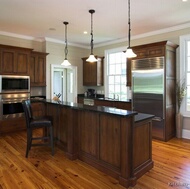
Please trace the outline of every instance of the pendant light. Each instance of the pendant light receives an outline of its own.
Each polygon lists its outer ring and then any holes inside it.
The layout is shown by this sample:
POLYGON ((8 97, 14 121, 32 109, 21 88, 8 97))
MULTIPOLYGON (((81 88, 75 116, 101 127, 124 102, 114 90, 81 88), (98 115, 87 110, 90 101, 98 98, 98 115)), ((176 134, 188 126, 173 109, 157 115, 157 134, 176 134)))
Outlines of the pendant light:
POLYGON ((70 66, 71 65, 68 60, 67 57, 68 52, 67 43, 67 26, 69 23, 65 21, 65 22, 62 23, 65 25, 65 51, 64 49, 65 53, 65 58, 63 62, 62 64, 61 62, 61 65, 66 66, 70 66))
POLYGON ((131 29, 130 14, 130 0, 128 0, 128 23, 129 27, 128 34, 128 44, 129 42, 128 47, 126 53, 126 57, 129 58, 133 58, 137 56, 133 51, 130 46, 131 33, 131 29))
POLYGON ((95 13, 95 10, 91 10, 93 9, 89 10, 89 12, 91 15, 91 44, 90 42, 91 46, 91 53, 89 57, 86 61, 89 62, 97 62, 98 61, 93 54, 93 13, 95 13))

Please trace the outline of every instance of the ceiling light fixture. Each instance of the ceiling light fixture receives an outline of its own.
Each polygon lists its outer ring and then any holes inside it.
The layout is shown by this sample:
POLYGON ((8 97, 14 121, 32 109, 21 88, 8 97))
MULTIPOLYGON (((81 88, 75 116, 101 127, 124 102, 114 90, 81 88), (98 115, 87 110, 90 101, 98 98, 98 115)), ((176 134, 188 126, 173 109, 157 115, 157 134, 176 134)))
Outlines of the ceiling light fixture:
POLYGON ((70 66, 71 65, 68 60, 67 57, 68 52, 67 41, 67 26, 69 23, 65 21, 65 22, 62 23, 65 25, 65 51, 64 49, 65 54, 65 58, 63 62, 62 64, 61 62, 61 65, 66 66, 70 66))
POLYGON ((128 47, 126 53, 126 57, 128 58, 132 58, 137 56, 133 51, 131 47, 130 46, 131 33, 131 29, 130 14, 130 0, 128 0, 128 23, 129 27, 128 34, 128 47))
POLYGON ((95 13, 95 10, 91 10, 93 9, 89 10, 89 12, 91 15, 91 44, 90 42, 91 46, 91 53, 89 57, 86 61, 89 62, 97 62, 98 61, 93 54, 93 13, 95 13))

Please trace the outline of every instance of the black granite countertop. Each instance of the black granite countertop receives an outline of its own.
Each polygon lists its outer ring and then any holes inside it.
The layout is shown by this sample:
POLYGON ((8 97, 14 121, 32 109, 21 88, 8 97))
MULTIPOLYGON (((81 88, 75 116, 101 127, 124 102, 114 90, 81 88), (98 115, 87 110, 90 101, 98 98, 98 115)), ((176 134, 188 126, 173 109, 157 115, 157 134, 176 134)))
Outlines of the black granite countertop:
POLYGON ((114 107, 98 106, 94 106, 79 104, 80 103, 66 102, 59 101, 59 102, 52 100, 48 100, 49 99, 45 100, 41 100, 47 103, 57 104, 60 105, 69 107, 75 109, 83 110, 87 110, 96 112, 105 113, 121 116, 133 116, 137 114, 137 112, 135 111, 126 110, 114 108, 114 107))
POLYGON ((121 100, 109 98, 104 96, 105 95, 98 94, 95 96, 84 96, 84 94, 78 94, 78 97, 87 99, 102 100, 110 101, 121 102, 131 102, 131 99, 121 100))
POLYGON ((156 116, 150 114, 138 113, 139 114, 135 115, 135 122, 139 122, 147 119, 150 119, 156 116))

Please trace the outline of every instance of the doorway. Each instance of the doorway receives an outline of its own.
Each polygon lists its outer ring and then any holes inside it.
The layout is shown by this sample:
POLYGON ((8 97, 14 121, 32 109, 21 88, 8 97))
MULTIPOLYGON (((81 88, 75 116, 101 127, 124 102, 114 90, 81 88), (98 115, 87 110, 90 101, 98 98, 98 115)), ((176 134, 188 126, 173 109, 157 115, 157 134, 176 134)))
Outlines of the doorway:
POLYGON ((69 102, 77 102, 77 67, 75 66, 71 66, 67 67, 59 65, 51 64, 51 98, 52 100, 54 96, 60 95, 59 99, 62 101, 69 102))

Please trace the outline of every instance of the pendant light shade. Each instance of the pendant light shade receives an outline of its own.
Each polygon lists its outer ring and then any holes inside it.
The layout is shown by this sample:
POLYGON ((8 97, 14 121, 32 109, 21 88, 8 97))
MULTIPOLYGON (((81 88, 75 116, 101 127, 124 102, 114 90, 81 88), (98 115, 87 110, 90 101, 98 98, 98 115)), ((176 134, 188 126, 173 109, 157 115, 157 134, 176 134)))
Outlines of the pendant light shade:
POLYGON ((130 46, 131 33, 131 29, 130 14, 130 0, 128 0, 128 23, 129 27, 128 34, 128 43, 129 43, 128 47, 126 51, 126 57, 129 58, 133 58, 138 56, 133 52, 133 51, 130 46))
POLYGON ((70 23, 66 22, 63 22, 63 23, 65 26, 65 58, 63 62, 62 64, 61 62, 61 65, 66 66, 70 66, 71 65, 68 60, 67 57, 68 52, 67 43, 67 25, 70 23))
POLYGON ((86 61, 89 62, 97 62, 98 61, 93 54, 93 13, 95 13, 95 10, 91 10, 93 9, 89 10, 89 12, 91 15, 91 44, 90 42, 91 46, 91 53, 89 57, 86 61))

